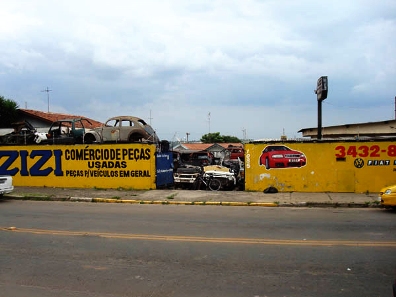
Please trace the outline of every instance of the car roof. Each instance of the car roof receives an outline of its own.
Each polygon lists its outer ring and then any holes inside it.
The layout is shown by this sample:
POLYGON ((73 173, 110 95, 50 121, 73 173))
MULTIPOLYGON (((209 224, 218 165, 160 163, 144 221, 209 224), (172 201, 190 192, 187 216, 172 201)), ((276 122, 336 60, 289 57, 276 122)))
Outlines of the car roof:
POLYGON ((87 120, 88 122, 88 119, 84 118, 71 118, 67 119, 61 119, 54 122, 75 122, 83 120, 87 120))
POLYGON ((116 117, 112 117, 106 120, 106 122, 112 120, 129 120, 144 121, 141 118, 133 116, 114 116, 116 117))

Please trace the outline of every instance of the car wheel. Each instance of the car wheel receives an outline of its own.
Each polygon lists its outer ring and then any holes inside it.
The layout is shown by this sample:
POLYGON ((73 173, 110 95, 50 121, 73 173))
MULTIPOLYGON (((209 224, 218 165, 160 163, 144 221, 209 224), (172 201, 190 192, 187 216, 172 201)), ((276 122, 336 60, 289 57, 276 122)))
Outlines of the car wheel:
POLYGON ((94 143, 96 139, 95 138, 92 134, 86 134, 84 138, 84 143, 89 144, 90 144, 94 143))
POLYGON ((270 169, 269 161, 268 156, 265 160, 265 166, 267 170, 270 169))
POLYGON ((128 140, 128 142, 132 143, 137 142, 142 142, 143 137, 141 135, 137 134, 134 134, 130 135, 130 136, 128 140))

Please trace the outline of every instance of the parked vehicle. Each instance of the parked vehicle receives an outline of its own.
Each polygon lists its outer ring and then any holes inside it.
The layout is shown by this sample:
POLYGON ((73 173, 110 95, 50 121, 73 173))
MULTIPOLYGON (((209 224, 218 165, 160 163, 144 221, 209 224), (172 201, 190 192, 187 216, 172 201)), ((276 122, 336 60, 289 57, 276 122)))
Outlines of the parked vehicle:
POLYGON ((92 123, 88 119, 84 118, 74 118, 72 119, 65 119, 57 121, 52 123, 47 134, 42 136, 41 142, 51 144, 91 144, 96 142, 100 142, 100 138, 97 132, 92 129, 85 128, 92 123))
POLYGON ((233 159, 238 159, 238 158, 243 161, 244 159, 244 148, 241 146, 237 146, 229 145, 226 149, 229 153, 229 159, 235 160, 233 159))
POLYGON ((174 184, 175 188, 190 189, 192 188, 195 181, 198 176, 201 172, 202 171, 201 167, 189 165, 181 164, 181 165, 177 167, 174 171, 173 178, 174 176, 174 184))
POLYGON ((262 155, 260 156, 259 163, 261 165, 265 165, 265 169, 276 168, 301 167, 306 165, 306 159, 305 155, 301 152, 293 150, 285 146, 281 145, 269 145, 262 151, 262 155))
POLYGON ((382 206, 396 208, 396 185, 390 185, 392 186, 385 187, 380 190, 379 196, 379 200, 382 206))
POLYGON ((159 143, 159 140, 153 128, 142 119, 137 117, 131 116, 117 116, 108 119, 103 126, 99 128, 95 128, 94 131, 98 134, 100 138, 100 142, 130 142, 128 143, 136 142, 159 143))
POLYGON ((4 176, 0 176, 0 196, 2 196, 5 194, 11 193, 14 189, 13 182, 13 180, 12 176, 6 175, 4 176))

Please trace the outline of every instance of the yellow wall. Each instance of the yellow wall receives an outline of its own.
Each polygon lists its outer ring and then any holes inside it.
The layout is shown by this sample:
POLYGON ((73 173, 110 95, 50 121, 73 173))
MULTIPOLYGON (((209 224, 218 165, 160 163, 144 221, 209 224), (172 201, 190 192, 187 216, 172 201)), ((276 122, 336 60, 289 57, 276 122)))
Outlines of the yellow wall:
POLYGON ((267 143, 245 144, 245 189, 252 191, 262 191, 270 186, 276 187, 279 191, 289 192, 293 191, 302 192, 354 192, 358 193, 369 192, 377 192, 383 187, 396 183, 396 142, 351 142, 301 143, 291 142, 289 143, 267 143), (304 153, 306 157, 306 165, 299 167, 277 168, 266 169, 265 164, 260 165, 260 157, 264 148, 269 145, 283 145, 291 149, 304 153))
POLYGON ((15 186, 73 187, 88 188, 94 187, 101 188, 155 189, 155 158, 156 146, 151 144, 114 144, 110 145, 48 145, 26 146, 0 146, 0 174, 12 175, 15 186))

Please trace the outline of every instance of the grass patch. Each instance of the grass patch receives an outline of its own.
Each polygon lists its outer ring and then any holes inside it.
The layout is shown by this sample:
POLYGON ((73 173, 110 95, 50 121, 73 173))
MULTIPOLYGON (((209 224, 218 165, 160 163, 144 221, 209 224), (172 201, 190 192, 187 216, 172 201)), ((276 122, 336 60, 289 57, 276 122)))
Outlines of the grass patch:
POLYGON ((131 187, 129 188, 118 187, 116 190, 121 191, 140 191, 142 190, 137 190, 131 187))
POLYGON ((97 187, 96 186, 92 188, 95 190, 99 190, 98 191, 100 190, 105 191, 108 189, 104 188, 97 187))
POLYGON ((166 197, 166 199, 170 199, 170 200, 175 198, 177 195, 177 193, 174 193, 166 197))

